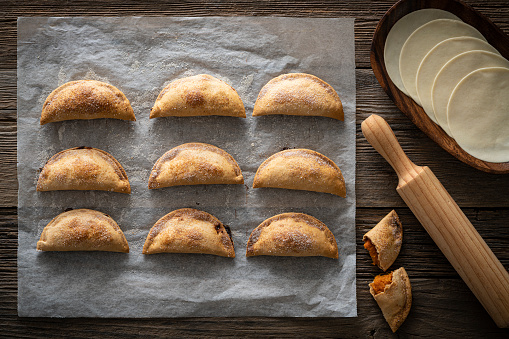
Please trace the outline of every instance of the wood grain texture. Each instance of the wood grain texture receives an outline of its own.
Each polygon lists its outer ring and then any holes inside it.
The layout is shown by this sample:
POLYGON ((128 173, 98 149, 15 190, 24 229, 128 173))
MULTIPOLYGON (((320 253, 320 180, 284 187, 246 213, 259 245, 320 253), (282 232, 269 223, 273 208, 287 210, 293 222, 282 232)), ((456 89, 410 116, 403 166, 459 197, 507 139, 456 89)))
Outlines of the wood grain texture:
MULTIPOLYGON (((395 208, 403 226, 403 244, 399 255, 390 270, 403 266, 411 272, 412 277, 443 279, 459 278, 459 276, 410 210, 406 208, 395 208)), ((507 251, 507 242, 500 239, 509 239, 509 230, 506 226, 509 215, 509 209, 469 209, 462 209, 467 217, 506 269, 509 269, 509 255, 507 251)), ((386 215, 390 212, 392 208, 363 208, 357 210, 356 222, 357 236, 357 277, 372 278, 381 272, 373 264, 368 252, 363 247, 362 236, 372 228, 386 215)))
MULTIPOLYGON (((460 336, 471 338, 482 336, 503 338, 509 331, 498 329, 466 286, 412 214, 407 208, 396 210, 401 220, 404 230, 402 251, 390 270, 403 266, 408 272, 413 288, 413 306, 406 322, 394 336, 369 292, 368 284, 381 271, 371 264, 370 256, 362 246, 362 235, 377 224, 391 209, 362 208, 357 210, 357 278, 358 318, 193 318, 165 319, 75 319, 21 318, 16 317, 17 309, 16 259, 11 254, 17 247, 17 222, 15 209, 0 209, 0 326, 3 336, 32 338, 41 337, 63 338, 71 335, 76 338, 85 337, 186 337, 190 336, 211 337, 225 336, 272 337, 295 337, 392 338, 409 336, 438 337, 446 338, 460 336)), ((466 214, 502 261, 509 269, 509 255, 500 239, 509 239, 509 229, 505 226, 509 216, 509 210, 466 209, 466 214), (483 230, 488 223, 491 227, 483 230), (499 228, 502 232, 493 232, 499 228)))
MULTIPOLYGON (((376 1, 363 0, 347 1, 326 0, 302 1, 273 1, 269 0, 257 1, 198 1, 177 3, 158 0, 141 2, 132 0, 121 2, 117 0, 91 1, 82 0, 78 1, 66 2, 55 0, 40 0, 32 2, 2 0, 2 7, 0 35, 0 68, 15 69, 16 65, 16 19, 20 16, 76 16, 91 15, 124 16, 135 15, 158 16, 226 16, 238 15, 251 16, 275 16, 316 17, 355 17, 355 36, 356 66, 363 68, 370 68, 370 53, 371 41, 375 28, 382 16, 395 2, 390 0, 376 1)), ((472 0, 467 3, 487 16, 505 32, 509 32, 509 22, 506 15, 507 7, 507 0, 472 0)))
MULTIPOLYGON (((383 318, 380 310, 366 288, 371 279, 358 278, 357 282, 358 318, 184 318, 164 319, 98 319, 76 318, 67 319, 47 318, 20 318, 10 315, 3 315, 0 321, 3 336, 10 338, 22 337, 27 338, 147 338, 186 338, 190 337, 211 338, 225 337, 268 338, 370 338, 442 337, 447 338, 504 338, 508 332, 496 328, 492 321, 465 285, 458 279, 415 279, 410 276, 413 290, 413 304, 409 316, 397 333, 393 334, 383 318)), ((16 303, 15 296, 9 296, 6 305, 15 311, 16 303)))
MULTIPOLYGON (((403 115, 382 90, 371 70, 369 56, 372 36, 379 19, 396 1, 333 1, 200 1, 173 3, 160 0, 145 2, 131 0, 75 1, 39 0, 31 2, 0 0, 0 146, 0 320, 1 336, 30 338, 45 337, 61 338, 76 337, 226 337, 324 337, 363 338, 428 337, 446 338, 455 337, 476 338, 480 337, 507 338, 509 331, 498 329, 479 303, 395 191, 397 176, 389 165, 365 140, 360 130, 360 123, 372 113, 381 114, 390 124, 412 161, 419 165, 428 165, 453 197, 505 267, 509 268, 508 242, 509 196, 509 176, 494 175, 478 171, 462 163, 447 153, 425 135, 403 115), (192 16, 227 15, 269 15, 308 17, 355 17, 355 39, 357 75, 357 274, 358 318, 321 319, 297 318, 191 318, 169 319, 73 319, 17 318, 16 313, 17 282, 16 273, 17 226, 16 205, 16 17, 21 16, 62 16, 68 15, 169 15, 192 16), (371 264, 369 254, 362 247, 362 236, 392 209, 396 208, 404 227, 403 247, 393 267, 405 266, 413 285, 414 303, 408 319, 394 336, 391 332, 366 285, 381 271, 371 264)), ((505 32, 509 32, 509 3, 505 0, 467 0, 469 4, 487 16, 505 32)))
MULTIPOLYGON (((360 123, 374 112, 384 117, 394 130, 404 150, 411 160, 418 165, 426 165, 430 167, 460 207, 509 207, 509 195, 505 193, 509 191, 509 176, 495 175, 479 171, 461 162, 447 153, 410 122, 394 105, 381 88, 370 69, 356 69, 357 87, 357 112, 356 116, 357 132, 357 171, 356 190, 358 207, 397 207, 406 206, 395 190, 397 183, 397 176, 388 164, 372 147, 365 139, 360 130, 360 123)), ((3 176, 0 182, 0 207, 17 207, 16 146, 16 112, 12 110, 0 110, 0 172, 3 176)), ((0 71, 0 88, 16 82, 15 73, 0 71)), ((11 102, 16 100, 15 84, 5 95, 11 102)))
POLYGON ((413 11, 425 8, 436 8, 448 11, 456 15, 462 20, 479 30, 489 43, 499 51, 504 58, 509 58, 509 36, 482 14, 461 1, 457 0, 401 0, 392 7, 381 19, 375 31, 371 48, 371 65, 374 73, 382 87, 402 112, 427 135, 449 153, 465 163, 488 173, 505 174, 509 173, 509 162, 499 163, 491 163, 476 158, 462 149, 453 138, 448 135, 437 123, 433 122, 421 106, 395 86, 389 76, 385 67, 384 50, 386 38, 392 27, 398 20, 413 11))

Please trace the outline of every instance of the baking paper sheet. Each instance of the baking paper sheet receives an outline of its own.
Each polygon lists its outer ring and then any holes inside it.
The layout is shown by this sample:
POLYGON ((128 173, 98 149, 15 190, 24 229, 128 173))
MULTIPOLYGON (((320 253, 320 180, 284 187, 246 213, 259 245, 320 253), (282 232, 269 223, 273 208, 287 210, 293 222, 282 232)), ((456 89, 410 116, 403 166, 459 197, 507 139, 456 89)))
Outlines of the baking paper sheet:
POLYGON ((18 311, 20 316, 65 317, 137 317, 238 316, 340 317, 356 316, 355 238, 355 79, 353 19, 325 19, 262 17, 138 17, 106 18, 84 17, 80 18, 19 18, 18 23, 18 170, 19 188, 18 311), (236 253, 235 259, 207 255, 177 254, 142 255, 141 250, 149 230, 158 219, 173 210, 189 206, 209 212, 231 227, 236 253), (62 150, 77 146, 95 147, 111 153, 126 169, 132 188, 132 195, 95 191, 35 192, 39 170, 51 156, 62 150), (320 257, 244 257, 249 233, 265 219, 277 214, 290 211, 307 213, 324 222, 335 235, 339 248, 339 260, 320 257), (149 173, 155 161, 169 149, 186 142, 202 142, 215 145, 230 153, 240 165, 247 185, 180 186, 154 190, 147 190, 149 173), (290 72, 302 72, 316 75, 334 87, 342 100, 345 113, 345 122, 319 117, 271 116, 253 118, 251 114, 258 92, 273 77, 290 72), (278 189, 251 189, 256 169, 267 157, 286 148, 309 148, 330 157, 341 169, 346 181, 347 199, 329 194, 278 189), (227 82, 238 91, 246 107, 247 119, 224 117, 149 118, 150 109, 162 88, 172 80, 201 73, 208 73, 227 82), (130 246, 130 254, 97 252, 37 252, 36 244, 45 224, 68 208, 87 208, 99 210, 113 217, 124 232, 130 246), (57 122, 39 126, 42 104, 51 91, 66 82, 79 79, 93 79, 107 82, 119 88, 131 102, 137 122, 108 119, 57 122))

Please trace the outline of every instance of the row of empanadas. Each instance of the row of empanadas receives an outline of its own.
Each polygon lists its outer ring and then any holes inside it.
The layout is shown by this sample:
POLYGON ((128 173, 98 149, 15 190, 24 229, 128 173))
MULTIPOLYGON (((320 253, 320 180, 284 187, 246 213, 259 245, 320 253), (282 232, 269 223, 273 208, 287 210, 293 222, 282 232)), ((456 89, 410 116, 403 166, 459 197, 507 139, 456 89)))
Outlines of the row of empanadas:
MULTIPOLYGON (((42 168, 37 185, 37 191, 70 190, 100 190, 127 193, 131 192, 130 185, 125 171, 115 158, 106 152, 91 147, 78 147, 62 151, 53 156, 42 168)), ((244 179, 240 168, 232 156, 216 146, 202 143, 186 143, 170 150, 157 160, 150 174, 148 188, 153 189, 181 185, 220 184, 244 184, 244 179)), ((255 175, 253 187, 269 187, 324 192, 346 197, 345 184, 341 171, 333 161, 321 154, 307 149, 294 149, 276 153, 263 162, 255 175)))
MULTIPOLYGON (((267 83, 260 92, 254 107, 253 116, 257 116, 278 114, 308 116, 321 116, 344 120, 344 115, 341 101, 335 90, 328 84, 315 76, 302 73, 292 73, 278 76, 267 83)), ((246 118, 244 105, 239 95, 230 85, 210 75, 202 74, 173 81, 164 88, 158 96, 150 113, 150 118, 173 116, 208 116, 213 115, 239 117, 246 118)), ((43 106, 40 122, 41 125, 52 122, 79 119, 84 120, 102 118, 111 118, 136 121, 130 102, 121 91, 112 85, 103 82, 92 80, 80 80, 66 83, 53 91, 47 98, 43 106)))
MULTIPOLYGON (((209 213, 189 208, 182 208, 174 211, 160 218, 150 230, 143 247, 143 254, 168 253, 196 253, 209 254, 227 257, 236 257, 230 229, 209 213)), ((332 233, 325 224, 313 217, 302 213, 284 213, 268 219, 252 231, 247 244, 246 256, 268 255, 273 256, 321 256, 338 259, 337 243, 332 233)), ((129 252, 129 247, 123 233, 112 218, 103 213, 87 209, 79 209, 65 212, 57 216, 45 227, 37 244, 37 249, 44 251, 100 251, 129 252)))

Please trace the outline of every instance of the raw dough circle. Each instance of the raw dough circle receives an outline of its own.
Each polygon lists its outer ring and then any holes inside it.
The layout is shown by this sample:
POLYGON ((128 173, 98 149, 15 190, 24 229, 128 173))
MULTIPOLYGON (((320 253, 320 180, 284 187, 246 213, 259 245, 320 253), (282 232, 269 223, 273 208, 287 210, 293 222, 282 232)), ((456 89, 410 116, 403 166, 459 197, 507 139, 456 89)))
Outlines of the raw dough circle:
POLYGON ((399 19, 393 26, 387 35, 384 50, 384 62, 388 74, 393 83, 403 92, 408 95, 408 94, 403 84, 399 71, 399 59, 402 47, 409 36, 418 28, 424 24, 433 20, 444 18, 456 20, 460 20, 458 17, 451 13, 440 9, 429 8, 412 12, 399 19))
POLYGON ((509 161, 509 68, 499 67, 480 68, 470 73, 461 80, 452 92, 448 105, 448 122, 452 135, 459 145, 468 153, 477 158, 485 161, 498 163, 509 161))
POLYGON ((417 72, 416 83, 416 88, 421 105, 429 117, 437 124, 437 120, 433 111, 431 96, 431 91, 435 77, 443 66, 452 58, 464 52, 472 50, 483 50, 498 53, 496 49, 483 40, 471 37, 455 37, 443 41, 439 43, 428 52, 422 61, 417 72))
POLYGON ((414 101, 420 105, 415 84, 418 69, 421 62, 428 52, 436 45, 442 41, 449 38, 463 36, 467 36, 476 37, 480 39, 485 40, 481 33, 473 27, 463 22, 449 19, 438 19, 427 23, 415 30, 406 41, 402 48, 399 63, 400 74, 406 89, 414 101))
POLYGON ((490 52, 478 50, 474 50, 460 54, 449 61, 444 65, 435 78, 432 88, 432 102, 434 113, 439 124, 446 133, 451 135, 447 121, 447 105, 452 92, 461 79, 473 71, 481 68, 490 67, 505 67, 509 68, 509 61, 498 54, 490 52))

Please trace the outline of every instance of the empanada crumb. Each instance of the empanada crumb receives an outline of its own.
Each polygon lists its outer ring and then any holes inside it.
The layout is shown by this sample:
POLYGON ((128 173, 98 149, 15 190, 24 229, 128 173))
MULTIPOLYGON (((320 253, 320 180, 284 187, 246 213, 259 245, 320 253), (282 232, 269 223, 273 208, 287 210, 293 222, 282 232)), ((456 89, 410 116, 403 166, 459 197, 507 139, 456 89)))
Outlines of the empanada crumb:
POLYGON ((384 291, 386 286, 391 284, 392 282, 392 272, 386 275, 380 275, 376 276, 371 286, 373 288, 375 295, 376 295, 384 291))

